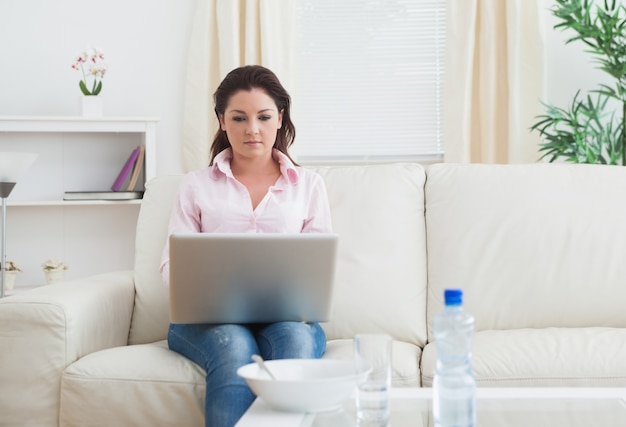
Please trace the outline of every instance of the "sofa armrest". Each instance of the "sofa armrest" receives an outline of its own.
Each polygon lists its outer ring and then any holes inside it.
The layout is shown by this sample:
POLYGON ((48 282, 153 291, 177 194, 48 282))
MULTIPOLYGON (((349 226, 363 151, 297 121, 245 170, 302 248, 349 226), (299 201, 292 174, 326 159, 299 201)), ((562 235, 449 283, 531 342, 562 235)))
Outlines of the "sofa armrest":
POLYGON ((56 425, 58 421, 60 380, 62 373, 68 365, 88 354, 103 349, 127 344, 135 295, 133 271, 122 271, 89 277, 79 280, 44 286, 0 300, 0 396, 0 410, 3 420, 10 421, 7 425, 20 425, 26 413, 33 425, 56 425))

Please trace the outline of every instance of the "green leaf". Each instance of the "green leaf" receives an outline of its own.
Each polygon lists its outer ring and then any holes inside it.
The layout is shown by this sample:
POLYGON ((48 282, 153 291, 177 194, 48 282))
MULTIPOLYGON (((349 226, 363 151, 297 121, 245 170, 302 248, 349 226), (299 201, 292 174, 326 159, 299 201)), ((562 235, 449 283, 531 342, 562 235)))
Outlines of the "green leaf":
POLYGON ((87 88, 85 82, 81 80, 79 83, 79 86, 83 94, 87 96, 91 94, 87 88))
POLYGON ((99 81, 95 89, 94 90, 93 95, 97 95, 101 92, 102 88, 102 81, 99 81))
POLYGON ((552 161, 561 158, 568 162, 583 162, 605 164, 621 164, 626 166, 626 7, 616 0, 553 0, 552 13, 556 18, 555 29, 568 32, 567 44, 577 42, 583 43, 595 67, 614 79, 614 84, 599 84, 599 88, 590 92, 596 96, 587 96, 581 100, 577 91, 570 106, 565 109, 543 103, 545 114, 535 117, 536 121, 529 129, 539 133, 541 137, 539 152, 543 158, 548 158, 552 161), (606 111, 609 99, 616 100, 623 105, 618 113, 606 111))
POLYGON ((547 113, 537 117, 537 122, 531 127, 531 131, 538 131, 542 139, 539 150, 543 159, 550 155, 550 162, 562 157, 566 162, 609 164, 614 164, 615 160, 621 157, 623 150, 622 130, 623 124, 616 120, 615 113, 606 111, 608 100, 612 98, 602 93, 596 93, 595 97, 588 95, 579 101, 579 92, 577 92, 568 110, 543 103, 547 113))

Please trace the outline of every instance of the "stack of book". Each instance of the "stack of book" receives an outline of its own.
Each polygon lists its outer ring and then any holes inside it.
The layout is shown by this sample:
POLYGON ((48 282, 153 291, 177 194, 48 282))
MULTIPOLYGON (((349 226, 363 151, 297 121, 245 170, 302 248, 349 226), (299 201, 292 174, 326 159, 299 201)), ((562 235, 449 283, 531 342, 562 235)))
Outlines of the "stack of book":
POLYGON ((145 146, 138 146, 132 152, 125 163, 111 187, 111 191, 95 191, 65 192, 64 196, 64 200, 124 200, 141 199, 143 196, 143 191, 135 191, 140 173, 144 164, 145 150, 145 146))

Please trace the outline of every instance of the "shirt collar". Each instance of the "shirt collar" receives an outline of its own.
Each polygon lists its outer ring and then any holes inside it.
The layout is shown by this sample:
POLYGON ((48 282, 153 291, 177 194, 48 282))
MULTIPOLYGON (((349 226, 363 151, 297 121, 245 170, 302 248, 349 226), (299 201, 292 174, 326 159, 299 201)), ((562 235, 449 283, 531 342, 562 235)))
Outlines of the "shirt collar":
MULTIPOLYGON (((230 165, 230 161, 232 158, 232 148, 227 148, 216 155, 210 168, 210 174, 213 179, 218 179, 220 175, 224 175, 228 177, 233 177, 232 171, 230 165)), ((281 174, 285 179, 288 182, 293 185, 297 184, 299 177, 298 170, 288 156, 276 149, 273 149, 273 157, 278 160, 281 174)))

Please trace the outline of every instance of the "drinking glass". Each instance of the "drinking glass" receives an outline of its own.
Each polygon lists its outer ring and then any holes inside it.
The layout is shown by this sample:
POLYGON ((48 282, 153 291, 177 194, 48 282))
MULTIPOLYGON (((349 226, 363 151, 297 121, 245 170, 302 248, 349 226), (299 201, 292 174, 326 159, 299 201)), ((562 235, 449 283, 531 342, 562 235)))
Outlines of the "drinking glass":
POLYGON ((357 384, 356 402, 357 416, 360 425, 375 426, 385 426, 389 423, 390 413, 389 394, 391 386, 391 356, 392 338, 385 334, 371 334, 357 334, 354 339, 354 348, 357 371, 371 369, 367 376, 360 378, 357 384))

